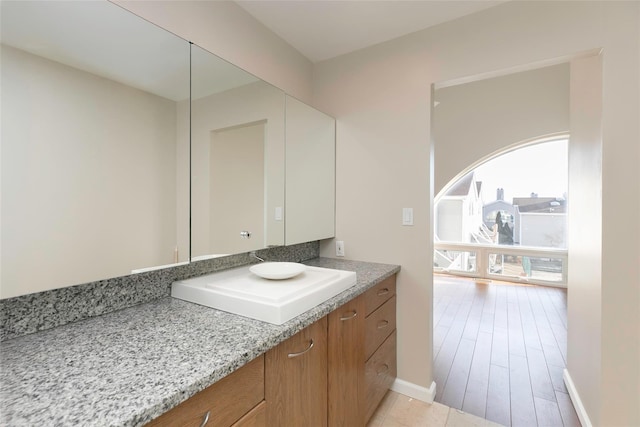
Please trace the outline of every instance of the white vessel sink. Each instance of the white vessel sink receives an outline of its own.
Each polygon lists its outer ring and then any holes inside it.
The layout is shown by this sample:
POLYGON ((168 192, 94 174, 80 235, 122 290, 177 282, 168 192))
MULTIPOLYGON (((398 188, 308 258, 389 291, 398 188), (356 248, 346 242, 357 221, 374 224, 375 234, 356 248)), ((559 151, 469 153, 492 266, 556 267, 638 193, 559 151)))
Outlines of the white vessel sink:
POLYGON ((173 297, 266 322, 280 325, 344 291, 356 283, 356 272, 307 266, 303 272, 291 278, 282 280, 272 280, 260 277, 250 272, 250 265, 195 278, 174 282, 171 293, 173 297))

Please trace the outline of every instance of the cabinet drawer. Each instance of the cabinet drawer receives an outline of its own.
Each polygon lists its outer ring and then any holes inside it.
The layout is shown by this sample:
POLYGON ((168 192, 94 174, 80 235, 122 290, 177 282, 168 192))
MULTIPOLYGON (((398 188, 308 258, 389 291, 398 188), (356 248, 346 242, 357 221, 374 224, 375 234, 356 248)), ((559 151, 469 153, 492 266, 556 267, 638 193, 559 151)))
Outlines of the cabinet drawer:
POLYGON ((366 398, 365 421, 368 421, 378 406, 395 379, 397 374, 396 361, 396 332, 394 331, 389 337, 367 362, 365 366, 365 382, 366 398))
POLYGON ((206 414, 209 413, 208 425, 223 426, 230 426, 246 414, 264 399, 264 356, 260 356, 238 370, 210 386, 161 416, 150 422, 147 426, 178 426, 182 427, 191 426, 201 426, 206 414))
POLYGON ((368 360, 375 351, 396 328, 396 297, 394 296, 366 318, 365 331, 365 360, 368 360))
POLYGON ((368 316, 375 310, 388 300, 395 295, 396 289, 396 275, 392 275, 392 276, 384 280, 369 290, 365 294, 365 308, 366 316, 368 316))
POLYGON ((267 402, 263 401, 243 417, 235 423, 232 427, 266 427, 266 403, 267 402))

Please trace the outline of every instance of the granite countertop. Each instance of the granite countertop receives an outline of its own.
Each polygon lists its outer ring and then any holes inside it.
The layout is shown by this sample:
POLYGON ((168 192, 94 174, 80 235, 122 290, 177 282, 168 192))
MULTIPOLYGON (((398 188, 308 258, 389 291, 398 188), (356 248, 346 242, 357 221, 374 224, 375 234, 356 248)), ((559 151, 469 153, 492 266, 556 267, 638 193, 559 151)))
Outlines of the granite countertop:
POLYGON ((400 266, 323 258, 316 258, 305 263, 312 266, 357 271, 357 284, 342 293, 282 325, 274 325, 168 297, 94 318, 2 342, 0 346, 0 424, 10 426, 52 425, 59 426, 140 426, 158 416, 242 366, 399 270, 400 266))

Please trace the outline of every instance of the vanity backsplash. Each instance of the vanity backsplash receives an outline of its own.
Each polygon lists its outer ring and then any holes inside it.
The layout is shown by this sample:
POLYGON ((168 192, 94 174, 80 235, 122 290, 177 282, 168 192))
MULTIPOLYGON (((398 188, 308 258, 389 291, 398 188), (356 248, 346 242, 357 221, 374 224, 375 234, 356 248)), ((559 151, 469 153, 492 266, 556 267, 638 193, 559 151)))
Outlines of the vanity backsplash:
MULTIPOLYGON (((0 341, 3 341, 133 306, 162 298, 170 297, 172 282, 257 262, 247 253, 229 256, 193 262, 189 264, 88 283, 0 300, 0 341)), ((258 255, 268 261, 287 261, 300 262, 319 257, 319 241, 314 241, 295 245, 270 248, 257 251, 258 255)))

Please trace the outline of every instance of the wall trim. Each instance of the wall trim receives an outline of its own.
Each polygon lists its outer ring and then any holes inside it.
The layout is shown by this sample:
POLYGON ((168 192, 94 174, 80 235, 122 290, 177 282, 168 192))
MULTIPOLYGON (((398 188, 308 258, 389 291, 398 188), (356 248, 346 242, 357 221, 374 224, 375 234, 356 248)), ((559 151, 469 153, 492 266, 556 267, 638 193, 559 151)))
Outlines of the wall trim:
POLYGON ((396 378, 394 382, 391 387, 391 390, 427 403, 433 403, 436 395, 436 383, 432 382, 430 387, 427 388, 396 378))
POLYGON ((583 427, 591 427, 593 426, 590 420, 582 402, 580 398, 577 390, 567 369, 563 369, 563 379, 569 393, 569 395, 573 404, 579 419, 583 427))

